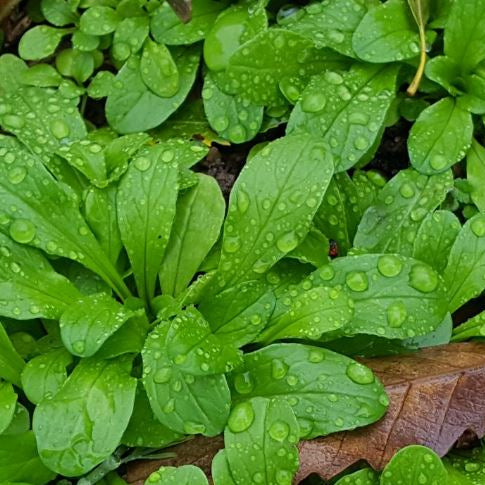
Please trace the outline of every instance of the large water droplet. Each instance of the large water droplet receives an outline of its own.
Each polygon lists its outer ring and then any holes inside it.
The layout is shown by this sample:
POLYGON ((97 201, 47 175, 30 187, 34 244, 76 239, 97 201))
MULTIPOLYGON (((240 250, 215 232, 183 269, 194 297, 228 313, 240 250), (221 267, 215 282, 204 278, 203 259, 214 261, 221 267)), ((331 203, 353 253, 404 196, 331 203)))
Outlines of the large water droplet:
POLYGON ((69 127, 64 121, 60 120, 55 120, 51 122, 50 127, 52 134, 58 139, 66 138, 69 134, 70 130, 69 131, 69 127))
POLYGON ((410 273, 409 280, 411 286, 417 290, 424 293, 428 293, 434 291, 438 285, 438 277, 435 271, 429 267, 422 264, 415 264, 412 268, 410 273))
POLYGON ((313 113, 323 110, 326 104, 326 99, 323 93, 316 92, 318 93, 310 93, 304 94, 301 103, 301 107, 304 112, 313 113))
POLYGON ((379 257, 377 265, 379 271, 383 276, 388 277, 394 277, 400 274, 403 266, 401 260, 397 256, 391 255, 383 255, 379 257))
POLYGON ((358 384, 370 384, 374 382, 375 378, 373 373, 370 369, 363 365, 356 362, 352 362, 354 363, 349 364, 346 370, 347 376, 354 382, 358 384))
POLYGON ((271 365, 271 369, 272 377, 277 380, 283 379, 286 375, 288 371, 289 368, 287 364, 286 364, 282 361, 278 359, 273 359, 271 365))
POLYGON ((474 217, 471 223, 471 229, 474 234, 478 237, 482 237, 485 236, 485 216, 484 216, 479 215, 474 217))
POLYGON ((134 164, 137 169, 141 171, 145 171, 149 168, 151 164, 151 160, 149 158, 145 157, 139 157, 134 160, 134 164))
POLYGON ((162 384, 166 383, 170 380, 172 373, 172 371, 170 367, 163 367, 159 369, 154 373, 153 378, 154 382, 158 384, 162 384))
POLYGON ((234 379, 234 386, 236 390, 239 394, 248 394, 253 390, 254 386, 253 380, 249 372, 244 372, 246 373, 237 374, 234 379))
POLYGON ((447 158, 442 155, 436 154, 438 155, 435 155, 431 158, 430 163, 431 167, 435 170, 443 170, 447 165, 447 158))
POLYGON ((390 304, 387 310, 387 319, 389 326, 393 328, 397 328, 401 327, 406 320, 407 316, 407 312, 406 307, 403 302, 395 302, 390 304))
POLYGON ((192 435, 204 433, 206 429, 206 427, 204 424, 188 421, 184 423, 184 430, 187 434, 191 434, 192 435))
POLYGON ((288 424, 282 421, 276 421, 270 426, 269 433, 272 439, 273 439, 280 442, 284 441, 288 436, 290 429, 288 424))
POLYGON ((230 415, 228 422, 228 426, 230 430, 234 433, 239 433, 245 431, 250 427, 254 420, 254 410, 251 402, 244 402, 236 405, 233 409, 230 415))
POLYGON ((279 250, 284 253, 288 253, 297 247, 299 242, 296 234, 293 230, 278 239, 276 245, 279 250))
POLYGON ((23 219, 16 219, 11 225, 9 229, 9 233, 13 240, 19 243, 26 244, 30 243, 34 238, 36 233, 36 229, 34 225, 29 220, 23 219))
POLYGON ((24 168, 26 167, 19 166, 15 167, 8 172, 8 179, 11 183, 15 185, 20 183, 25 179, 27 172, 28 171, 24 168))
POLYGON ((367 276, 364 272, 356 271, 352 271, 346 275, 346 283, 349 288, 354 291, 358 292, 362 292, 368 289, 368 280, 367 276))

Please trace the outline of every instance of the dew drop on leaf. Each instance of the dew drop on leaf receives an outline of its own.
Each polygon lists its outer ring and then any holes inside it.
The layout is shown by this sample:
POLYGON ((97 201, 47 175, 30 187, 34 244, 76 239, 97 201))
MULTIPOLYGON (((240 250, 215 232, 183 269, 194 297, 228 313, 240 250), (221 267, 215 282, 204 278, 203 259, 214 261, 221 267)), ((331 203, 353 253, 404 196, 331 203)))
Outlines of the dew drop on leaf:
POLYGON ((420 264, 415 264, 411 269, 409 279, 410 285, 417 290, 424 293, 428 293, 434 291, 438 285, 438 277, 435 271, 428 267, 424 265, 420 264))
POLYGON ((407 317, 407 311, 404 303, 400 302, 395 302, 390 304, 388 308, 386 313, 389 326, 393 328, 400 328, 405 321, 407 317))
POLYGON ((19 243, 26 244, 30 243, 34 238, 36 233, 36 229, 32 222, 28 220, 24 219, 17 219, 10 225, 9 232, 12 239, 19 243))
POLYGON ((346 370, 347 376, 354 382, 358 384, 370 384, 374 382, 375 378, 373 373, 370 369, 363 365, 355 362, 349 364, 346 370))
POLYGON ((230 430, 234 433, 238 433, 242 432, 246 430, 250 427, 254 420, 255 416, 253 407, 251 402, 244 402, 236 405, 231 412, 228 422, 228 426, 230 430))
POLYGON ((485 217, 483 216, 478 216, 474 218, 474 219, 471 223, 471 229, 474 234, 478 237, 482 237, 485 236, 485 217))
POLYGON ((346 276, 346 283, 348 287, 352 290, 356 292, 362 292, 368 289, 368 280, 367 275, 363 272, 355 271, 351 271, 346 276))
POLYGON ((287 438, 290 430, 288 424, 282 421, 276 421, 270 425, 269 433, 270 437, 276 441, 282 442, 287 438))
POLYGON ((402 268, 402 264, 401 260, 397 257, 393 255, 382 255, 378 260, 377 266, 379 271, 383 276, 388 277, 394 277, 400 274, 402 268))

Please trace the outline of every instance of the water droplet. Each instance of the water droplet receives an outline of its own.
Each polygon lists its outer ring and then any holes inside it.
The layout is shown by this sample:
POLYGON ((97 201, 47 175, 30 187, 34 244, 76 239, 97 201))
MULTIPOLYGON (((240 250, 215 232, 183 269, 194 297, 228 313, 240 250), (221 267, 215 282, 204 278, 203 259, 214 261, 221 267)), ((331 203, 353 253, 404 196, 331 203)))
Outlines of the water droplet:
POLYGON ((288 424, 282 421, 276 421, 270 426, 269 433, 270 437, 276 441, 282 442, 288 437, 290 429, 288 424))
POLYGON ((286 375, 288 371, 289 368, 287 364, 286 364, 282 361, 278 359, 274 359, 271 364, 271 369, 272 377, 277 380, 283 379, 286 375))
POLYGON ((184 429, 185 433, 193 435, 198 434, 204 433, 206 429, 206 427, 204 424, 188 421, 184 423, 184 429))
POLYGON ((408 199, 413 197, 415 195, 415 191, 412 185, 406 182, 405 184, 404 182, 400 188, 400 192, 401 196, 408 199))
POLYGON ((356 362, 352 362, 354 363, 349 364, 346 370, 347 376, 354 382, 358 384, 370 384, 374 382, 375 378, 373 373, 370 369, 363 365, 356 362))
POLYGON ((213 125, 214 129, 219 132, 223 131, 228 128, 229 123, 229 119, 225 116, 221 116, 219 117, 218 117, 214 120, 213 125))
POLYGON ((407 316, 407 312, 406 307, 403 302, 394 302, 389 305, 386 312, 387 316, 387 321, 390 327, 394 328, 398 328, 402 326, 402 325, 406 320, 407 316))
POLYGON ((5 115, 3 119, 3 123, 7 125, 9 127, 15 129, 19 129, 23 127, 25 123, 25 122, 22 118, 16 115, 5 115))
POLYGON ((359 150, 365 150, 369 145, 369 144, 366 138, 359 136, 354 141, 354 147, 359 150))
POLYGON ((159 369, 154 373, 153 378, 154 382, 158 384, 162 384, 166 383, 171 379, 172 371, 170 367, 163 367, 159 369))
POLYGON ((237 192, 237 207, 241 214, 243 214, 248 210, 249 204, 249 198, 247 194, 241 189, 240 188, 237 192))
POLYGON ((297 247, 299 242, 296 233, 293 231, 291 231, 281 237, 277 240, 276 245, 279 250, 284 253, 288 253, 297 247))
POLYGON ((327 71, 324 75, 325 80, 331 84, 338 85, 342 84, 344 80, 342 76, 336 72, 331 71, 327 71))
POLYGON ((318 93, 312 93, 304 94, 301 103, 301 107, 304 112, 313 113, 323 110, 326 104, 326 99, 323 93, 316 92, 318 93))
POLYGON ((380 393, 378 400, 381 405, 385 407, 387 407, 389 404, 389 398, 385 392, 381 394, 380 393))
POLYGON ((249 372, 244 372, 246 373, 237 374, 234 379, 234 387, 239 394, 248 394, 254 389, 254 385, 253 380, 249 372))
POLYGON ((471 223, 471 229, 474 234, 478 237, 481 237, 485 236, 485 216, 479 215, 474 217, 471 223))
POLYGON ((151 164, 151 160, 149 158, 145 157, 139 157, 134 160, 134 164, 137 169, 141 171, 145 171, 149 168, 151 164))
POLYGON ((332 266, 328 265, 325 265, 320 269, 319 274, 320 278, 325 281, 328 281, 332 279, 335 275, 335 271, 332 266))
POLYGON ((64 121, 60 120, 55 120, 51 122, 50 127, 52 133, 57 139, 61 139, 66 138, 69 134, 70 130, 69 127, 64 121))
POLYGON ((9 229, 9 233, 13 240, 19 243, 26 244, 30 243, 34 238, 36 233, 36 229, 34 225, 29 220, 23 219, 16 219, 11 225, 9 229))
POLYGON ((254 410, 251 402, 244 402, 236 405, 231 412, 228 422, 228 426, 230 430, 234 433, 238 433, 242 432, 246 430, 250 427, 254 420, 254 410))
POLYGON ((368 278, 364 272, 356 271, 351 271, 346 276, 346 283, 349 288, 354 291, 358 292, 362 292, 368 289, 368 278))
POLYGON ((312 349, 309 354, 309 359, 308 357, 309 362, 314 363, 319 363, 323 361, 325 357, 323 351, 315 349, 312 349))
POLYGON ((445 169, 448 163, 446 157, 438 154, 432 157, 430 163, 431 167, 435 170, 441 170, 445 169))
POLYGON ((241 244, 240 243, 240 238, 237 236, 227 236, 224 240, 224 244, 223 244, 225 252, 229 253, 233 253, 237 252, 240 248, 241 244))
POLYGON ((75 342, 74 342, 72 346, 73 349, 76 354, 83 354, 85 350, 85 342, 80 340, 75 342))
POLYGON ((438 277, 435 271, 429 267, 422 264, 416 264, 412 267, 409 278, 410 285, 417 290, 424 293, 428 293, 434 291, 438 285, 438 277))
POLYGON ((19 167, 15 167, 9 171, 8 175, 8 179, 11 183, 15 185, 20 183, 25 179, 27 172, 27 171, 24 166, 23 168, 22 166, 17 166, 19 167))
POLYGON ((379 271, 383 276, 388 277, 394 277, 400 274, 403 266, 401 260, 397 256, 391 255, 383 255, 379 257, 377 265, 379 271))

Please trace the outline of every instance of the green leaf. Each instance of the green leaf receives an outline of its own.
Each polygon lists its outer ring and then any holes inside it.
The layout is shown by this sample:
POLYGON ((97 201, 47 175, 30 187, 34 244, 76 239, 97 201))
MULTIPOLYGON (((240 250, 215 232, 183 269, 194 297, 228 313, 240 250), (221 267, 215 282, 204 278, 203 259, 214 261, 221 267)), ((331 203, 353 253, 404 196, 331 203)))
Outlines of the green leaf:
POLYGON ((384 63, 415 58, 420 51, 418 28, 406 0, 389 0, 369 10, 360 23, 354 33, 352 41, 353 48, 358 57, 367 62, 384 63))
POLYGON ((115 75, 108 71, 99 71, 93 78, 90 83, 87 89, 87 93, 89 97, 95 99, 100 99, 109 96, 113 90, 113 86, 115 75))
POLYGON ((476 337, 481 338, 485 338, 485 313, 483 311, 478 314, 453 329, 453 334, 452 341, 456 342, 463 341, 476 337))
POLYGON ((163 293, 178 296, 188 285, 219 236, 225 213, 225 203, 220 189, 216 181, 212 178, 198 173, 198 185, 180 195, 177 201, 177 207, 170 238, 160 270, 160 282, 163 293))
POLYGON ((354 171, 352 179, 344 172, 335 175, 329 186, 322 202, 315 216, 314 223, 327 237, 337 242, 339 255, 345 255, 351 247, 358 226, 365 211, 375 200, 378 191, 376 186, 372 183, 364 172, 354 171))
POLYGON ((240 403, 257 396, 287 401, 291 405, 300 427, 300 436, 309 439, 370 424, 383 416, 389 402, 383 386, 371 370, 347 357, 322 348, 292 343, 290 344, 274 344, 244 356, 245 366, 232 375, 231 386, 235 403, 240 403))
POLYGON ((485 266, 485 215, 478 214, 467 221, 456 238, 451 250, 448 260, 448 263, 443 275, 448 288, 449 306, 451 312, 453 312, 468 301, 477 296, 485 289, 485 280, 483 277, 483 273, 485 266))
POLYGON ((176 95, 170 98, 162 98, 152 93, 147 87, 143 81, 140 70, 140 59, 133 55, 118 73, 115 79, 115 89, 108 96, 106 107, 106 114, 109 124, 116 130, 121 133, 137 132, 150 129, 159 125, 169 117, 184 101, 193 85, 197 71, 199 60, 199 47, 182 48, 172 51, 180 76, 180 87, 176 95))
POLYGON ((226 454, 226 450, 222 449, 217 453, 213 459, 211 466, 211 473, 213 480, 216 485, 237 485, 231 473, 227 459, 226 454))
POLYGON ((62 341, 69 352, 80 357, 90 357, 96 353, 107 339, 117 331, 133 314, 110 296, 105 293, 99 293, 81 298, 67 308, 60 317, 59 323, 62 341))
POLYGON ((8 335, 5 330, 3 325, 0 322, 0 376, 1 378, 13 383, 19 387, 21 387, 20 380, 20 376, 25 363, 12 344, 8 335))
POLYGON ((249 281, 237 285, 217 294, 213 297, 204 299, 198 307, 209 323, 213 331, 225 344, 240 347, 252 342, 265 326, 273 311, 275 302, 274 296, 268 285, 260 281, 249 281))
POLYGON ((337 171, 342 171, 352 167, 362 159, 377 140, 386 120, 386 115, 394 99, 397 70, 395 66, 379 66, 354 64, 349 71, 334 72, 328 71, 312 78, 292 112, 288 123, 287 132, 302 130, 322 137, 329 145, 333 154, 337 171))
POLYGON ((449 253, 454 242, 461 228, 461 225, 458 219, 452 212, 441 210, 428 214, 422 222, 417 232, 412 255, 413 257, 426 263, 433 267, 437 272, 442 273, 447 265, 449 253))
POLYGON ((136 54, 142 47, 149 34, 149 17, 129 17, 122 20, 118 25, 114 33, 112 51, 114 58, 119 61, 123 61, 129 58, 131 54, 136 54))
POLYGON ((54 87, 59 85, 62 81, 62 77, 56 70, 53 66, 46 64, 41 63, 33 66, 26 70, 21 73, 20 78, 22 83, 26 85, 42 87, 54 87))
POLYGON ((52 470, 67 476, 80 476, 100 463, 115 451, 127 426, 133 409, 137 381, 129 375, 129 367, 126 362, 119 360, 102 361, 94 359, 85 359, 79 363, 58 393, 51 399, 42 401, 35 409, 33 421, 33 428, 36 436, 38 449, 43 462, 52 470))
POLYGON ((24 72, 29 69, 26 63, 19 58, 11 54, 4 54, 0 56, 0 94, 2 97, 7 93, 15 91, 22 85, 21 79, 24 72))
POLYGON ((40 8, 42 13, 47 21, 52 24, 58 26, 63 26, 77 22, 79 17, 67 0, 41 0, 40 8))
POLYGON ((182 435, 174 432, 159 422, 154 415, 145 391, 140 382, 137 388, 133 414, 121 440, 121 443, 127 446, 136 447, 163 448, 182 439, 182 435))
POLYGON ((165 322, 156 327, 148 337, 142 352, 144 369, 143 382, 153 411, 157 419, 171 430, 183 434, 196 434, 200 433, 206 436, 215 436, 222 431, 227 421, 231 402, 229 389, 224 375, 200 376, 195 376, 185 373, 178 368, 168 356, 166 339, 169 325, 165 322))
POLYGON ((158 96, 165 97, 172 97, 179 91, 179 73, 176 65, 168 48, 163 44, 154 42, 147 38, 144 46, 140 64, 140 70, 143 81, 152 92, 158 96))
MULTIPOLYGON (((308 289, 319 286, 334 287, 340 286, 345 287, 355 304, 353 320, 339 332, 334 332, 338 336, 345 335, 368 334, 389 338, 404 339, 428 334, 440 325, 448 311, 448 297, 444 281, 439 274, 426 264, 413 259, 391 254, 365 254, 334 259, 330 264, 314 272, 300 284, 301 288, 308 289)), ((281 301, 291 296, 292 287, 280 297, 281 301)), ((328 341, 333 335, 324 336, 328 341)))
POLYGON ((3 436, 12 435, 18 435, 26 432, 30 430, 30 417, 29 412, 24 406, 17 402, 15 412, 12 420, 10 424, 6 430, 2 434, 3 436))
POLYGON ((225 453, 228 468, 237 485, 252 483, 268 485, 275 483, 282 484, 290 484, 298 468, 298 450, 296 446, 299 434, 299 427, 290 405, 282 400, 273 400, 257 397, 237 405, 232 410, 224 433, 225 453))
POLYGON ((213 80, 209 71, 205 76, 202 94, 206 116, 212 128, 223 138, 233 143, 242 143, 252 139, 259 133, 263 119, 264 106, 259 106, 244 98, 238 95, 230 95, 223 92, 213 80))
POLYGON ((29 431, 20 434, 10 435, 0 435, 0 476, 6 477, 14 482, 22 482, 27 481, 32 485, 43 485, 55 478, 56 474, 44 466, 38 455, 36 443, 36 437, 33 432, 29 431))
POLYGON ((429 448, 416 445, 410 445, 398 451, 384 469, 381 476, 380 485, 394 485, 399 482, 406 483, 425 483, 431 485, 439 485, 447 483, 448 474, 441 460, 437 454, 429 448))
POLYGON ((338 0, 327 3, 315 3, 307 6, 297 12, 284 21, 283 26, 288 29, 303 35, 313 40, 318 47, 329 47, 342 54, 349 57, 356 57, 352 44, 352 37, 356 29, 367 12, 372 8, 380 4, 374 0, 338 0))
POLYGON ((472 143, 473 127, 472 115, 460 108, 458 104, 453 98, 447 97, 435 103, 424 110, 413 125, 408 140, 408 148, 411 164, 422 173, 429 174, 442 172, 464 158, 472 143))
POLYGON ((130 295, 128 290, 87 226, 79 211, 77 198, 68 187, 57 183, 47 171, 36 156, 26 151, 14 138, 0 137, 0 151, 7 160, 11 160, 11 164, 5 163, 0 165, 1 180, 0 185, 0 202, 3 209, 1 217, 4 222, 0 228, 4 232, 9 234, 12 239, 21 244, 29 244, 39 248, 50 254, 67 257, 80 263, 98 274, 122 297, 130 295))
POLYGON ((97 36, 87 34, 79 30, 77 30, 73 35, 71 39, 72 44, 74 49, 80 51, 87 51, 85 52, 93 51, 99 47, 100 42, 100 38, 97 36))
POLYGON ((13 385, 8 382, 0 382, 0 435, 8 428, 11 423, 13 419, 16 408, 17 399, 17 395, 14 391, 13 385))
POLYGON ((266 30, 268 22, 266 10, 260 5, 243 4, 234 4, 221 12, 206 35, 203 52, 205 62, 211 71, 221 71, 227 68, 231 56, 239 47, 260 32, 266 30))
POLYGON ((64 277, 54 271, 48 261, 40 251, 21 244, 17 244, 4 234, 0 234, 0 315, 21 320, 27 320, 40 317, 49 318, 58 318, 62 312, 80 296, 76 288, 64 277))
POLYGON ((110 7, 102 6, 93 6, 95 7, 88 8, 82 15, 80 19, 80 29, 85 33, 91 35, 105 35, 115 31, 116 28, 121 20, 116 11, 110 7))
POLYGON ((311 221, 322 199, 333 173, 333 164, 327 148, 318 138, 304 134, 297 134, 284 137, 270 143, 247 163, 231 192, 228 215, 224 227, 224 240, 218 272, 218 283, 220 288, 233 286, 239 282, 253 279, 266 272, 280 259, 299 245, 309 231, 311 221))
POLYGON ((334 485, 379 485, 379 474, 370 468, 366 468, 353 473, 352 473, 341 478, 334 485))
POLYGON ((147 303, 154 295, 157 275, 162 263, 164 255, 168 242, 175 214, 178 185, 177 187, 178 171, 177 164, 173 162, 174 153, 162 144, 141 150, 131 163, 127 172, 121 181, 118 189, 117 200, 118 222, 122 240, 129 256, 138 289, 138 293, 147 303))
POLYGON ((453 179, 451 170, 437 175, 425 176, 411 168, 402 170, 385 185, 378 194, 374 204, 370 206, 364 214, 358 227, 354 242, 354 247, 371 252, 382 252, 397 253, 408 256, 412 255, 417 232, 425 217, 433 211, 445 199, 446 195, 452 188, 453 179))
POLYGON ((192 14, 191 19, 188 23, 183 23, 167 2, 163 3, 151 18, 151 33, 156 41, 162 44, 173 45, 179 45, 192 44, 203 39, 212 26, 220 12, 227 7, 229 1, 203 0, 198 0, 192 4, 192 14))
POLYGON ((58 29, 44 25, 40 25, 32 28, 25 33, 20 40, 19 45, 19 56, 26 60, 38 60, 46 58, 54 53, 64 36, 72 31, 69 29, 58 29))
POLYGON ((64 348, 59 348, 40 355, 29 361, 23 370, 21 375, 22 387, 29 401, 35 404, 39 404, 42 400, 52 398, 61 388, 67 378, 67 374, 66 367, 72 363, 72 356, 64 348))
POLYGON ((324 69, 329 69, 342 67, 343 59, 339 54, 329 50, 315 48, 313 42, 300 34, 281 29, 270 29, 260 33, 252 39, 241 46, 230 58, 227 70, 218 81, 221 88, 228 93, 238 94, 256 104, 263 105, 282 105, 283 98, 280 89, 295 102, 298 98, 303 86, 313 74, 319 73, 324 69), (304 63, 305 68, 303 73, 301 67, 304 63))
POLYGON ((330 245, 329 240, 320 230, 315 227, 311 227, 310 230, 304 240, 292 251, 286 256, 290 258, 296 259, 302 263, 307 263, 311 264, 316 268, 328 263, 329 245, 330 245))
POLYGON ((485 33, 481 26, 485 20, 485 4, 484 0, 471 0, 466 2, 454 2, 451 7, 448 19, 445 26, 444 43, 444 50, 445 54, 455 60, 460 66, 463 74, 471 72, 479 63, 485 59, 485 33))
POLYGON ((483 444, 472 449, 456 450, 452 450, 447 456, 443 458, 443 462, 449 474, 449 485, 481 485, 485 477, 485 458, 484 447, 483 444))
POLYGON ((198 467, 191 465, 185 465, 178 467, 162 467, 157 471, 151 473, 145 483, 147 485, 164 485, 170 483, 176 483, 179 485, 208 485, 208 481, 203 471, 198 467))
POLYGON ((312 340, 318 340, 325 333, 334 331, 346 326, 352 320, 354 303, 347 293, 336 288, 328 288, 321 286, 309 289, 303 286, 300 292, 293 292, 291 298, 285 298, 282 303, 272 317, 269 323, 258 339, 267 344, 281 339, 294 338, 312 340))
POLYGON ((483 189, 483 183, 485 180, 485 148, 473 139, 471 147, 467 155, 466 163, 467 179, 471 187, 471 196, 473 201, 481 212, 485 212, 485 192, 483 189))

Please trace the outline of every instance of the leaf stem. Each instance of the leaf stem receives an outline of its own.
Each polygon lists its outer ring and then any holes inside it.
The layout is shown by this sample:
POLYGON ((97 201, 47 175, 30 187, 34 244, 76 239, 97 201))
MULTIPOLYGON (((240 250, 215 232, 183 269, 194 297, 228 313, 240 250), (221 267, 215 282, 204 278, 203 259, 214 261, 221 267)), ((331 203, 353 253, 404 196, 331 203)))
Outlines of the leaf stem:
POLYGON ((410 96, 414 96, 419 88, 424 72, 427 59, 426 48, 426 36, 424 26, 420 25, 419 24, 420 47, 420 61, 416 73, 412 82, 409 86, 406 93, 410 96))

